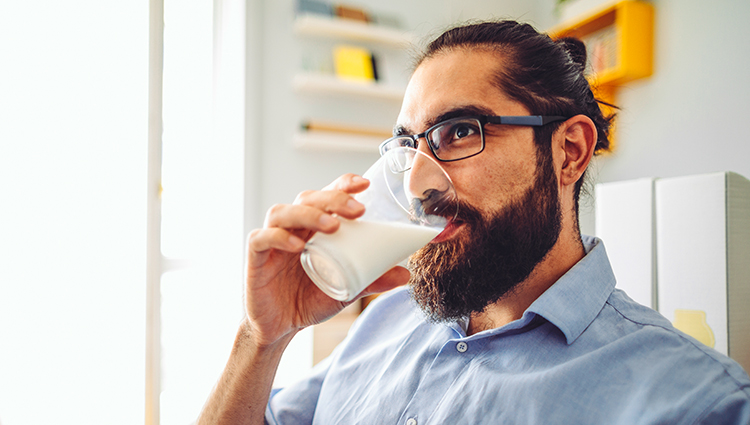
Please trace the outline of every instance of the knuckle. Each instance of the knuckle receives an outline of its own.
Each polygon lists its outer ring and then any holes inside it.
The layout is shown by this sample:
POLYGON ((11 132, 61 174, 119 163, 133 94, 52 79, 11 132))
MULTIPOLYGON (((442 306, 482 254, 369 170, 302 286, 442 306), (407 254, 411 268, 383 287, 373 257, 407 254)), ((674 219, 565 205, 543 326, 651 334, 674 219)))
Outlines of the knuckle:
POLYGON ((263 233, 263 229, 254 229, 249 232, 246 241, 246 245, 248 252, 252 252, 257 244, 262 237, 263 233))
POLYGON ((263 229, 254 229, 250 231, 247 237, 248 241, 252 240, 257 238, 262 230, 263 229))
POLYGON ((265 219, 264 227, 270 227, 274 221, 274 217, 278 216, 286 209, 286 205, 282 204, 273 204, 267 211, 265 219))
POLYGON ((279 214, 281 212, 285 209, 285 205, 283 204, 273 204, 268 210, 267 214, 268 216, 275 215, 279 214))
POLYGON ((315 191, 310 190, 306 190, 301 192, 297 195, 295 199, 294 204, 303 204, 311 197, 314 192, 315 191))

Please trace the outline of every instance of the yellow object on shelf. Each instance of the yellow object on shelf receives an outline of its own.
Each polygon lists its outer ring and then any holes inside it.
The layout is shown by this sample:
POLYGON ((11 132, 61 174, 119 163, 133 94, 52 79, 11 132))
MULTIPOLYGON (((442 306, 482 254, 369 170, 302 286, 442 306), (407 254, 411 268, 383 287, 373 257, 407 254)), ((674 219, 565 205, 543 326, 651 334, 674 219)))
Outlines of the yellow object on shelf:
POLYGON ((375 82, 375 71, 371 52, 364 48, 353 46, 340 45, 334 48, 334 57, 335 71, 337 76, 344 79, 354 81, 371 82, 375 82))

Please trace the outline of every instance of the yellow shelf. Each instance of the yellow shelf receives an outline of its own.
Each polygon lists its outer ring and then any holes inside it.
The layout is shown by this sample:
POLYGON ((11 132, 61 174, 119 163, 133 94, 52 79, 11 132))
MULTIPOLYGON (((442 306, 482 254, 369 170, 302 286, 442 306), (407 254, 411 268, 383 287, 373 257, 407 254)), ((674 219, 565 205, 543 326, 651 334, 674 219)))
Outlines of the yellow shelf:
MULTIPOLYGON (((549 33, 552 38, 575 37, 586 43, 588 58, 587 77, 591 83, 597 99, 616 106, 616 92, 619 87, 629 82, 651 76, 653 72, 654 9, 651 3, 637 0, 621 0, 608 3, 583 16, 563 23, 550 29, 549 33)), ((608 106, 600 105, 605 116, 613 112, 608 106)), ((611 151, 615 132, 613 127, 610 133, 611 151)))
POLYGON ((590 60, 589 77, 596 86, 615 86, 652 75, 653 71, 653 53, 654 13, 652 4, 642 1, 627 0, 609 3, 587 15, 552 28, 549 33, 553 38, 572 37, 578 38, 586 43, 590 60))

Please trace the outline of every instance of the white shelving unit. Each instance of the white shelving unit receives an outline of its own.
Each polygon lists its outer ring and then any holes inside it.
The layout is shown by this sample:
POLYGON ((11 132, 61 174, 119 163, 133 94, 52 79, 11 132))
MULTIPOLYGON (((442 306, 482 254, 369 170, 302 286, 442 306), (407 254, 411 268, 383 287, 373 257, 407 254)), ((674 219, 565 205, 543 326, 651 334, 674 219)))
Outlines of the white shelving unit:
POLYGON ((300 131, 294 137, 293 142, 295 147, 301 150, 324 150, 343 151, 365 153, 377 153, 379 145, 386 139, 381 137, 352 134, 348 134, 339 132, 315 131, 300 131))
POLYGON ((344 80, 332 75, 317 74, 311 73, 302 73, 294 76, 292 83, 293 90, 297 93, 306 94, 329 94, 342 95, 356 97, 363 97, 386 100, 401 101, 405 92, 405 88, 397 87, 374 82, 370 83, 366 82, 350 81, 344 80))
POLYGON ((293 28, 296 35, 301 36, 323 37, 375 43, 396 48, 407 48, 414 40, 413 36, 405 31, 349 19, 335 18, 313 15, 302 15, 295 19, 293 28))
MULTIPOLYGON (((404 50, 414 42, 415 37, 407 31, 348 19, 307 14, 296 17, 293 27, 293 32, 297 37, 309 39, 329 39, 363 43, 389 50, 404 50)), ((297 94, 313 96, 338 96, 344 102, 351 102, 352 106, 368 102, 388 102, 401 103, 405 92, 405 87, 400 87, 389 83, 348 81, 333 75, 300 72, 292 78, 292 89, 297 94)), ((386 138, 352 133, 298 130, 294 136, 293 141, 295 148, 303 150, 330 150, 367 153, 377 153, 378 146, 386 138)))

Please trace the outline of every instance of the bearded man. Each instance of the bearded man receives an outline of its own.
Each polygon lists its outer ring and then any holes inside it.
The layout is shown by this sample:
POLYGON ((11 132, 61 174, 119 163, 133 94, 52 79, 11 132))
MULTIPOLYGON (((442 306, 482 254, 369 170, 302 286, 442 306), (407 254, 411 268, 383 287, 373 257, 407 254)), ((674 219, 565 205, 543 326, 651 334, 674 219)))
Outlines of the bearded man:
POLYGON ((435 241, 411 257, 409 269, 395 267, 371 285, 364 294, 390 290, 409 280, 408 286, 381 296, 365 310, 342 345, 303 382, 272 393, 272 381, 284 348, 299 330, 329 318, 346 305, 325 296, 306 276, 298 261, 305 242, 315 232, 334 233, 339 225, 334 215, 355 220, 364 210, 351 196, 367 188, 368 181, 353 175, 342 176, 326 190, 302 192, 294 204, 271 207, 264 228, 251 232, 248 244, 246 313, 226 368, 206 405, 198 423, 361 424, 444 424, 448 423, 599 424, 750 424, 750 378, 736 363, 674 329, 667 320, 618 291, 602 241, 579 235, 578 199, 586 170, 594 152, 608 147, 609 118, 603 116, 583 73, 586 61, 585 48, 576 40, 554 41, 525 24, 501 20, 450 29, 429 45, 411 77, 393 138, 380 147, 411 146, 435 157, 450 175, 460 202, 458 215, 435 241), (471 149, 455 152, 438 135, 458 124, 469 125, 478 141, 471 149))

